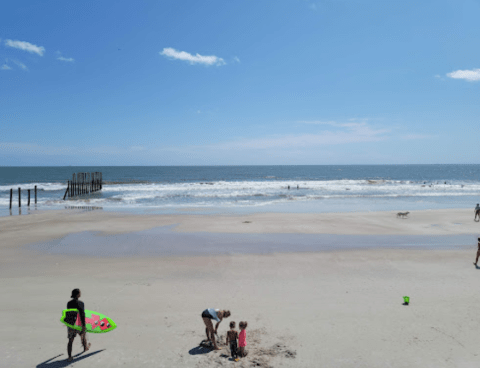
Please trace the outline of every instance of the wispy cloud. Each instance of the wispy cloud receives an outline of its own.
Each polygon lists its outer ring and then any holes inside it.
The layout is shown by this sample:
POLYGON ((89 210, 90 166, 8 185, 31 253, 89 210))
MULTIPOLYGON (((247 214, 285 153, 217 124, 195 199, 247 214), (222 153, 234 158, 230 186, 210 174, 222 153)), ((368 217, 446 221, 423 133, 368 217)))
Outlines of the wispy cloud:
POLYGON ((448 77, 455 79, 461 79, 469 81, 480 81, 480 69, 473 69, 471 70, 458 70, 447 74, 448 77))
POLYGON ((32 53, 35 53, 42 57, 45 52, 45 48, 42 46, 38 46, 25 41, 14 40, 6 39, 5 42, 5 46, 14 48, 18 49, 32 53))
POLYGON ((12 68, 6 64, 3 64, 0 69, 3 70, 12 70, 12 68))
POLYGON ((401 136, 402 139, 407 140, 416 140, 431 139, 439 137, 435 135, 421 134, 409 134, 401 136))
POLYGON ((233 59, 234 62, 239 63, 241 62, 239 58, 238 58, 236 55, 233 59))
POLYGON ((348 119, 349 122, 344 123, 340 123, 335 121, 298 121, 298 123, 314 125, 327 125, 335 127, 352 128, 356 128, 368 126, 368 122, 367 124, 368 119, 348 119))
POLYGON ((227 64, 223 59, 214 55, 206 56, 198 54, 193 55, 187 52, 183 51, 179 51, 173 48, 164 48, 160 55, 164 56, 168 58, 176 60, 180 60, 188 62, 193 65, 193 64, 214 65, 219 66, 227 64))
POLYGON ((310 0, 305 0, 305 1, 310 9, 315 11, 316 9, 317 11, 317 4, 314 2, 310 0))
POLYGON ((279 135, 262 138, 243 139, 231 142, 227 142, 208 146, 205 148, 220 149, 259 149, 282 148, 303 148, 319 146, 334 145, 363 142, 372 142, 385 140, 389 138, 387 134, 392 130, 388 129, 379 129, 371 127, 365 122, 359 122, 339 123, 331 121, 327 122, 313 121, 301 123, 320 125, 327 125, 339 128, 334 130, 324 130, 320 132, 311 134, 297 134, 279 135))
POLYGON ((23 63, 16 60, 11 59, 12 62, 14 63, 20 68, 25 71, 28 71, 28 67, 24 64, 23 63))
POLYGON ((50 156, 55 155, 77 155, 81 154, 88 155, 94 155, 98 154, 105 155, 120 155, 144 150, 138 146, 133 146, 128 148, 124 147, 108 146, 89 147, 59 146, 47 146, 34 143, 12 142, 0 142, 0 153, 15 154, 30 154, 50 156))
POLYGON ((66 62, 72 62, 76 61, 72 58, 66 58, 62 56, 58 56, 60 57, 57 57, 57 61, 58 60, 66 62))

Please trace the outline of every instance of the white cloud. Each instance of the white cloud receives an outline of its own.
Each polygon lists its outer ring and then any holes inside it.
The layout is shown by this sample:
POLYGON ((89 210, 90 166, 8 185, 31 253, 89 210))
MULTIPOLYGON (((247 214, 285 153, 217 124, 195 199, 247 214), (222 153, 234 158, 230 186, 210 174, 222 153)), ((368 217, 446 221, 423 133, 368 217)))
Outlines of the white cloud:
POLYGON ((318 121, 314 122, 302 122, 308 124, 329 125, 342 129, 330 130, 326 130, 318 133, 308 134, 298 134, 280 135, 261 138, 244 139, 231 142, 227 142, 214 145, 207 146, 208 148, 219 149, 249 149, 294 148, 300 148, 342 144, 364 142, 372 142, 385 140, 389 138, 386 134, 391 131, 388 129, 376 129, 371 127, 365 122, 358 123, 354 122, 349 123, 323 122, 318 121))
POLYGON ((23 70, 28 71, 28 69, 26 65, 16 60, 11 59, 9 59, 13 62, 19 67, 23 70))
POLYGON ((234 62, 240 63, 241 62, 239 58, 236 56, 233 58, 234 62))
POLYGON ((42 57, 45 52, 45 48, 42 46, 38 46, 25 41, 13 40, 7 39, 4 44, 8 47, 16 48, 25 51, 38 54, 38 55, 42 57))
POLYGON ((455 79, 463 79, 469 81, 480 81, 480 69, 473 69, 471 70, 458 70, 447 74, 448 77, 455 79))
POLYGON ((404 135, 400 138, 407 140, 413 140, 430 139, 437 138, 438 136, 433 135, 421 134, 406 134, 408 135, 404 135))
POLYGON ((60 56, 56 59, 58 60, 66 62, 73 62, 76 61, 72 58, 66 58, 62 56, 60 56))
POLYGON ((1 66, 1 70, 12 70, 12 68, 6 64, 4 64, 1 66))
POLYGON ((204 56, 199 54, 193 55, 187 52, 183 51, 179 51, 172 48, 164 48, 160 55, 167 57, 171 59, 186 61, 193 65, 194 64, 214 65, 219 66, 224 65, 227 63, 221 58, 213 55, 209 56, 204 56))
POLYGON ((299 121, 299 123, 315 125, 328 125, 336 127, 353 128, 358 128, 362 126, 367 126, 367 120, 369 119, 347 119, 351 122, 345 123, 340 123, 333 121, 299 121), (359 122, 356 121, 361 121, 359 122))
POLYGON ((142 151, 146 150, 146 148, 142 146, 130 146, 129 150, 134 152, 138 151, 142 151))

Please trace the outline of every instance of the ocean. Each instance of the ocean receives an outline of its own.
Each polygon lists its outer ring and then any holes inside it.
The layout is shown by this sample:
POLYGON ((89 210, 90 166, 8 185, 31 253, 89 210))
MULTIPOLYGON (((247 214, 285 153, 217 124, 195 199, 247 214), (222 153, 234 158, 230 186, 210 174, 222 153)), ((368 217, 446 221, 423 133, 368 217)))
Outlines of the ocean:
POLYGON ((189 211, 200 213, 291 212, 341 212, 352 211, 411 210, 473 207, 480 202, 480 165, 393 165, 331 166, 187 166, 85 167, 0 167, 0 211, 2 215, 8 214, 10 188, 14 189, 13 211, 18 211, 18 187, 22 188, 22 209, 26 212, 27 189, 39 188, 37 209, 55 209, 80 207, 116 211, 133 211, 143 213, 175 213, 189 211), (96 193, 63 200, 67 182, 75 172, 103 172, 104 189, 96 193))

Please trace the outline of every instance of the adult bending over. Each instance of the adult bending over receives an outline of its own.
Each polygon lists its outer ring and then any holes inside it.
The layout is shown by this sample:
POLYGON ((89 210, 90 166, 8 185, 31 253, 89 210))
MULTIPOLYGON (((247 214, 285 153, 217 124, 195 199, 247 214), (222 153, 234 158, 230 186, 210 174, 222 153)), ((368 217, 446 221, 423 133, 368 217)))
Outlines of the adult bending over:
POLYGON ((212 342, 215 350, 220 350, 216 343, 215 334, 217 334, 218 327, 223 318, 227 318, 231 315, 230 311, 226 310, 221 310, 212 308, 208 308, 202 312, 201 316, 206 326, 206 330, 207 340, 212 342), (217 322, 214 329, 212 320, 214 320, 217 322))

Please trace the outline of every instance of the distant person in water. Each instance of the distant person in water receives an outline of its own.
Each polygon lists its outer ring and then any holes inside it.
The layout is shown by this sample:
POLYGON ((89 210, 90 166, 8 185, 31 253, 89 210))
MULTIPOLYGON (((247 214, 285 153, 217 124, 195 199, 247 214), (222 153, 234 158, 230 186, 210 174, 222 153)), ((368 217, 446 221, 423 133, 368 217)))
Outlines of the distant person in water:
POLYGON ((475 208, 475 216, 474 221, 477 221, 477 217, 478 217, 480 221, 480 204, 477 203, 476 207, 475 208))
POLYGON ((477 266, 478 260, 480 256, 480 238, 478 238, 478 247, 477 251, 476 260, 474 264, 476 266, 477 266))
POLYGON ((223 319, 223 318, 227 318, 231 315, 230 311, 226 310, 222 310, 210 308, 203 311, 201 315, 206 327, 207 340, 213 342, 214 350, 218 350, 222 349, 218 347, 215 339, 215 335, 217 332, 219 325, 223 319), (214 329, 212 320, 214 320, 217 322, 214 329))
MULTIPOLYGON (((85 310, 84 303, 78 299, 81 297, 81 291, 78 289, 73 289, 71 296, 72 300, 67 303, 67 309, 77 309, 80 316, 82 327, 82 331, 80 332, 67 326, 67 330, 68 336, 69 341, 67 346, 68 356, 68 361, 73 361, 72 352, 72 345, 75 338, 78 333, 80 335, 82 344, 84 348, 84 352, 90 349, 91 344, 87 343, 86 336, 85 310)), ((67 313, 65 320, 68 324, 75 325, 77 318, 77 312, 72 311, 67 313)))

